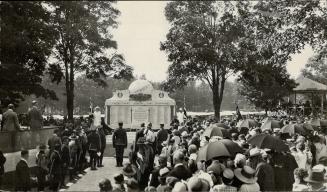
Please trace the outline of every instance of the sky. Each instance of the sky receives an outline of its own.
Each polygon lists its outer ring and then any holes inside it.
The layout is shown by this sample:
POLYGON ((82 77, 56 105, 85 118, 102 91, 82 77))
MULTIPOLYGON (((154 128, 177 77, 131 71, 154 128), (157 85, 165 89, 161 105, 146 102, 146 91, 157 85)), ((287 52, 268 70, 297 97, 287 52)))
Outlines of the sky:
MULTIPOLYGON (((160 82, 166 79, 167 75, 167 71, 169 64, 167 60, 167 55, 164 51, 160 51, 160 42, 165 41, 169 28, 169 24, 164 15, 164 8, 168 1, 117 1, 117 8, 122 12, 118 20, 120 24, 118 28, 113 31, 114 38, 118 44, 118 52, 123 54, 126 60, 127 64, 131 65, 134 69, 134 75, 140 76, 140 75, 144 74, 148 80, 155 82, 160 82)), ((287 69, 293 79, 299 76, 307 61, 313 54, 313 50, 307 45, 303 51, 299 54, 292 55, 292 60, 287 63, 287 69)), ((233 81, 236 77, 232 77, 228 80, 233 81)))

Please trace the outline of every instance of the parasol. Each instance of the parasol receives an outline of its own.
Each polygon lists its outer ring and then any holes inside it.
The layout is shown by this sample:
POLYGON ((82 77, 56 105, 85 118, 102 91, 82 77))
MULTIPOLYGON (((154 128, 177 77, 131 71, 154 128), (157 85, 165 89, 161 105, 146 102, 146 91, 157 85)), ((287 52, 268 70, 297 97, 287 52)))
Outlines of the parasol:
POLYGON ((236 143, 229 139, 221 139, 223 140, 218 140, 223 143, 228 150, 230 152, 231 156, 235 156, 238 153, 242 153, 244 152, 243 148, 242 148, 236 143))
POLYGON ((252 119, 244 119, 246 120, 242 120, 237 123, 236 127, 239 128, 239 129, 244 127, 245 128, 249 128, 247 129, 254 127, 255 127, 259 125, 258 122, 252 119))
POLYGON ((303 126, 296 124, 289 124, 285 125, 285 126, 281 128, 280 132, 283 133, 289 133, 291 135, 295 135, 293 134, 298 133, 302 135, 305 135, 306 133, 305 128, 304 130, 303 126))
POLYGON ((281 122, 277 120, 273 119, 269 119, 269 118, 262 124, 261 129, 262 130, 269 129, 271 130, 275 128, 281 128, 282 126, 281 122))
POLYGON ((266 134, 259 134, 250 138, 248 141, 249 144, 256 146, 259 148, 264 149, 266 148, 271 149, 277 151, 289 151, 289 147, 280 139, 277 137, 266 134))
POLYGON ((198 161, 203 161, 201 160, 207 161, 212 159, 216 157, 227 157, 231 156, 231 155, 227 148, 223 143, 219 141, 214 141, 216 142, 210 142, 204 146, 200 148, 198 153, 197 160, 198 161))
POLYGON ((213 125, 212 125, 206 129, 205 130, 203 133, 203 136, 206 136, 210 138, 213 136, 218 136, 224 138, 230 138, 230 134, 228 130, 221 127, 219 127, 215 124, 213 125))

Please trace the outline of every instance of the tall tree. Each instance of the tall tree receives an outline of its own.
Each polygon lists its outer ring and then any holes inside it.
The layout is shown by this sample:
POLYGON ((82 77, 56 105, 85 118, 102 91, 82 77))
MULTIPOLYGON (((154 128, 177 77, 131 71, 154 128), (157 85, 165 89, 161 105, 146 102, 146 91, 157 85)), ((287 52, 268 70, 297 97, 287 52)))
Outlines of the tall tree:
POLYGON ((305 66, 305 67, 302 71, 302 75, 309 78, 313 80, 315 80, 326 85, 327 85, 327 53, 325 57, 321 57, 320 55, 316 55, 310 58, 309 58, 308 62, 305 66))
POLYGON ((0 98, 2 102, 2 106, 6 107, 8 103, 12 103, 16 104, 24 98, 24 95, 35 94, 38 96, 56 98, 55 93, 45 88, 41 85, 43 74, 46 68, 47 60, 50 54, 56 38, 56 33, 53 33, 52 27, 50 24, 50 13, 44 9, 42 2, 35 2, 31 1, 27 2, 21 1, 2 1, 0 4, 0 28, 1 26, 0 35, 0 98))
POLYGON ((168 71, 169 75, 166 84, 166 89, 172 90, 185 86, 191 80, 199 79, 208 83, 212 91, 212 98, 216 118, 220 119, 220 111, 224 90, 226 80, 231 73, 237 71, 237 67, 242 61, 240 54, 240 42, 242 42, 246 29, 242 22, 248 7, 246 3, 241 2, 235 3, 230 2, 198 1, 178 1, 168 3, 165 9, 165 15, 171 26, 166 41, 161 43, 161 50, 168 52, 168 60, 172 63, 169 67, 168 71))
POLYGON ((272 65, 259 65, 261 64, 255 66, 256 70, 243 70, 242 75, 238 78, 238 82, 241 83, 239 91, 245 98, 257 107, 264 109, 266 112, 273 109, 278 105, 280 101, 283 101, 283 97, 287 96, 292 90, 296 85, 295 81, 290 78, 284 66, 272 65))
POLYGON ((75 78, 77 73, 86 75, 86 77, 93 80, 102 86, 106 86, 105 78, 109 76, 116 78, 132 78, 132 68, 125 64, 123 56, 116 53, 109 55, 109 51, 117 48, 117 43, 112 38, 110 29, 118 27, 116 20, 120 13, 117 9, 113 6, 114 2, 104 1, 91 2, 83 1, 54 1, 50 3, 53 13, 53 22, 55 27, 55 31, 59 33, 59 37, 55 47, 55 54, 57 61, 51 65, 53 80, 60 81, 62 77, 65 78, 68 118, 73 119, 75 78))

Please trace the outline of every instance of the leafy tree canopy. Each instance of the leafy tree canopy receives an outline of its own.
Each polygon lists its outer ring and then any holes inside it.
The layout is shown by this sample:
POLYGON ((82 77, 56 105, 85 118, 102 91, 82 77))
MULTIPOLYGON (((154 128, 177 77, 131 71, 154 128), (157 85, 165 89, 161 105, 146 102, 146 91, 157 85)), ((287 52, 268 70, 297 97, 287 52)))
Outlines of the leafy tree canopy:
POLYGON ((51 52, 56 35, 52 30, 50 23, 50 14, 44 8, 41 2, 34 2, 2 1, 0 5, 1 12, 0 49, 0 97, 2 102, 2 106, 6 107, 10 103, 18 104, 19 101, 23 100, 24 94, 34 94, 48 98, 56 99, 55 93, 45 88, 41 85, 43 73, 46 67, 47 60, 51 52))

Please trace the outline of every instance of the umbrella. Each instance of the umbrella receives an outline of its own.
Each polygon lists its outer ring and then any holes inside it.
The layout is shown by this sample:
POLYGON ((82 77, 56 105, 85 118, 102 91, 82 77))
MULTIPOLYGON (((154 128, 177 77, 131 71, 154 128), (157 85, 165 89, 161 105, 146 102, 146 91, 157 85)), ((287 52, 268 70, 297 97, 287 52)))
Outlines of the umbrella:
POLYGON ((258 126, 258 122, 254 121, 256 120, 250 119, 244 119, 246 120, 242 120, 237 123, 236 127, 241 128, 249 128, 247 129, 258 126))
POLYGON ((248 141, 249 144, 257 146, 259 148, 264 149, 266 148, 278 151, 289 151, 289 147, 281 140, 277 137, 266 134, 259 134, 250 138, 248 141))
POLYGON ((210 142, 204 146, 199 149, 198 155, 197 157, 197 161, 203 161, 201 160, 207 161, 212 159, 216 157, 223 157, 221 156, 227 157, 231 156, 227 148, 223 143, 219 141, 214 141, 216 142, 210 142))
POLYGON ((296 133, 302 134, 302 135, 306 134, 306 132, 304 128, 303 127, 303 126, 296 124, 288 124, 286 125, 282 128, 281 128, 280 132, 285 133, 289 133, 290 135, 294 135, 296 133))
POLYGON ((277 120, 273 119, 268 119, 262 124, 261 129, 262 130, 269 129, 273 130, 271 129, 277 128, 281 128, 282 126, 281 127, 281 122, 277 120))
POLYGON ((210 138, 213 136, 219 136, 223 138, 230 138, 230 134, 228 130, 221 127, 219 127, 215 125, 212 125, 206 129, 205 130, 203 133, 203 136, 208 136, 210 138))
POLYGON ((223 123, 217 123, 213 125, 217 125, 215 126, 220 127, 227 129, 229 129, 231 128, 227 125, 223 123))
POLYGON ((242 148, 236 143, 229 139, 223 139, 218 141, 222 142, 224 144, 232 156, 234 156, 238 153, 242 153, 244 152, 243 148, 242 148))

